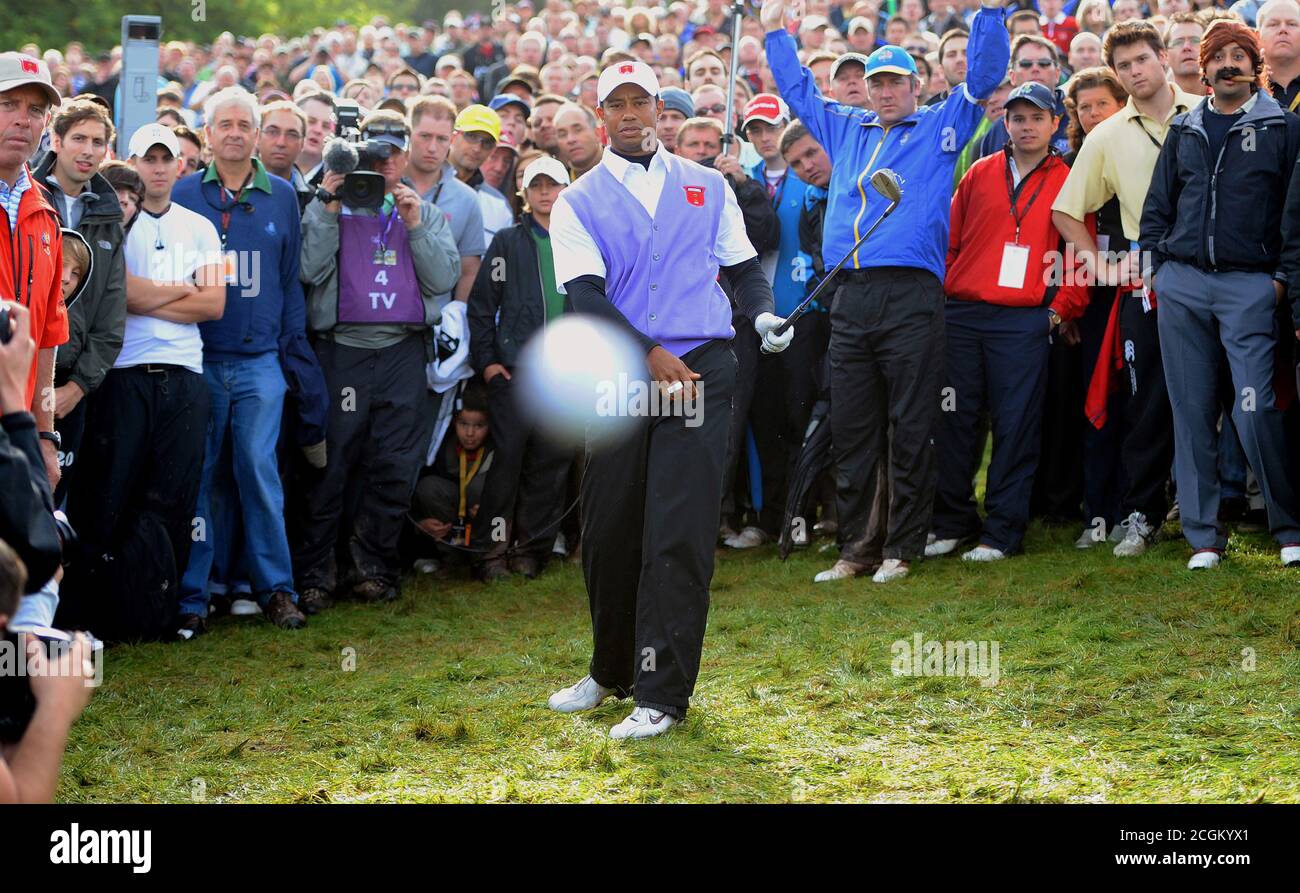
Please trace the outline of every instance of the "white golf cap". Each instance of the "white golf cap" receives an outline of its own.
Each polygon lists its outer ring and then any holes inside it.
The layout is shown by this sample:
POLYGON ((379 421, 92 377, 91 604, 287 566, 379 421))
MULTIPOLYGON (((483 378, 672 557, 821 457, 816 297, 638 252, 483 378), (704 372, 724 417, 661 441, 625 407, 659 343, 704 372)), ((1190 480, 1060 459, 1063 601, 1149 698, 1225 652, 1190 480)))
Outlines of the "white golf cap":
POLYGON ((0 53, 0 94, 27 85, 36 86, 44 92, 52 105, 57 106, 61 100, 60 95, 52 85, 49 68, 43 60, 16 52, 0 53))
POLYGON ((130 156, 144 157, 153 145, 161 145, 168 149, 173 157, 180 157, 180 148, 178 140, 173 131, 164 125, 155 122, 143 126, 137 129, 130 139, 128 147, 130 156))
POLYGON ((597 86, 597 104, 604 102, 608 95, 621 85, 630 83, 642 88, 650 97, 658 97, 660 88, 657 78, 652 69, 644 61, 637 60, 633 61, 621 61, 607 67, 599 75, 597 86))
POLYGON ((568 172, 562 163, 553 157, 549 156, 544 156, 536 159, 529 164, 525 170, 522 181, 522 188, 527 189, 534 179, 539 176, 546 176, 561 185, 566 186, 570 184, 570 180, 568 172))

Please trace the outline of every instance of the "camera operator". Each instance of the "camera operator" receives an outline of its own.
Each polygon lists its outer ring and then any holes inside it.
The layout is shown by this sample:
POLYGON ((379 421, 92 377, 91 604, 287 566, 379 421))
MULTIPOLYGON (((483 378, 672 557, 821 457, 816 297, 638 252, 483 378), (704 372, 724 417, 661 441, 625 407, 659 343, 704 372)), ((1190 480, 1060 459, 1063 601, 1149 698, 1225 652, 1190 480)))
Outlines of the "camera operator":
MULTIPOLYGON (((36 346, 30 332, 29 310, 14 302, 0 304, 0 434, 0 632, 6 632, 24 593, 56 575, 61 553, 44 462, 33 417, 27 410, 26 390, 36 346)), ((81 638, 59 658, 58 668, 46 668, 45 652, 37 640, 20 640, 28 652, 26 665, 36 708, 18 744, 0 750, 0 803, 49 801, 53 797, 68 730, 89 699, 91 692, 84 675, 71 671, 89 656, 81 638)))
POLYGON ((400 564, 398 542, 416 478, 425 457, 437 411, 437 398, 427 389, 425 367, 432 358, 431 328, 439 319, 440 303, 457 284, 461 264, 455 238, 443 212, 400 181, 407 165, 409 132, 405 117, 390 111, 377 111, 362 122, 357 172, 344 175, 332 161, 343 147, 328 146, 322 192, 307 206, 302 223, 301 275, 308 287, 308 323, 332 399, 327 438, 327 462, 319 482, 309 490, 302 537, 293 555, 301 596, 325 605, 340 582, 334 555, 346 491, 352 483, 360 494, 346 538, 350 565, 347 590, 364 601, 396 599, 400 564))

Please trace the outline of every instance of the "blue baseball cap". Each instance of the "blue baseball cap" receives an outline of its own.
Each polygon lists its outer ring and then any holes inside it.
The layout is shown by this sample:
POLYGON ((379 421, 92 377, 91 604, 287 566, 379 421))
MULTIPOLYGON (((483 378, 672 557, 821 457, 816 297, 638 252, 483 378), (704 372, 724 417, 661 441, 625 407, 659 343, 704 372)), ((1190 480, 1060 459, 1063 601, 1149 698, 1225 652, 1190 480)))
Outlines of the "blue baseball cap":
POLYGON ((1008 108, 1013 102, 1020 101, 1027 102, 1054 115, 1061 114, 1057 92, 1038 82, 1026 82, 1014 88, 1008 96, 1004 104, 1004 108, 1008 108))
POLYGON ((531 105, 524 99, 515 94, 505 94, 503 93, 493 97, 489 103, 489 107, 494 111, 499 112, 505 105, 518 104, 522 109, 526 120, 531 116, 531 105))
POLYGON ((885 45, 873 51, 867 59, 865 67, 865 77, 869 79, 876 74, 889 73, 917 77, 918 73, 914 59, 902 48, 890 45, 885 45))

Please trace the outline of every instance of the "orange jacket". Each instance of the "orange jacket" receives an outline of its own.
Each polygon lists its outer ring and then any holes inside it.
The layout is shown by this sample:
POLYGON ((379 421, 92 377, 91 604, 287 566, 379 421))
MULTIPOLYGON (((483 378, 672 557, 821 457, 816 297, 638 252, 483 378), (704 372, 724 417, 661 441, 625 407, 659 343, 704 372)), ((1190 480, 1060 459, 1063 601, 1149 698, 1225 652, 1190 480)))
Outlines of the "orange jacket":
MULTIPOLYGON (((43 187, 39 186, 31 171, 26 170, 30 185, 20 200, 17 225, 0 209, 0 219, 4 227, 0 234, 0 298, 27 306, 30 313, 32 335, 38 349, 54 348, 68 340, 68 319, 62 296, 62 242, 60 220, 43 187)), ((28 379, 27 402, 30 407, 36 388, 36 356, 28 379)))

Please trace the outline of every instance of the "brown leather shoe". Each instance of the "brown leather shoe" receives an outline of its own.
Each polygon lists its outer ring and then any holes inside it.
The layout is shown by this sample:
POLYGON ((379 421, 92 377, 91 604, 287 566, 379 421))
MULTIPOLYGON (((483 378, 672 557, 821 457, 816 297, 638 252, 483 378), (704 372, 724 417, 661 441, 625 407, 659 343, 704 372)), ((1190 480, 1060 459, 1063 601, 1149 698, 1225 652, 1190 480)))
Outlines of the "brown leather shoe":
POLYGON ((315 615, 331 607, 333 603, 328 591, 319 587, 309 587, 299 593, 297 608, 306 615, 315 615))
POLYGON ((369 579, 356 584, 351 591, 357 599, 367 602, 383 602, 396 600, 399 596, 399 592, 396 586, 379 579, 369 579))
POLYGON ((542 567, 536 558, 526 555, 519 555, 511 558, 509 562, 509 570, 515 574, 519 574, 531 580, 537 578, 542 573, 542 567))
POLYGON ((482 582, 489 583, 499 580, 508 579, 511 575, 511 569, 504 558, 495 558, 487 561, 477 569, 476 575, 482 582))
POLYGON ((289 593, 285 592, 276 592, 271 597, 264 611, 265 617, 276 626, 283 629, 299 629, 306 625, 307 619, 294 603, 289 593))

